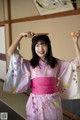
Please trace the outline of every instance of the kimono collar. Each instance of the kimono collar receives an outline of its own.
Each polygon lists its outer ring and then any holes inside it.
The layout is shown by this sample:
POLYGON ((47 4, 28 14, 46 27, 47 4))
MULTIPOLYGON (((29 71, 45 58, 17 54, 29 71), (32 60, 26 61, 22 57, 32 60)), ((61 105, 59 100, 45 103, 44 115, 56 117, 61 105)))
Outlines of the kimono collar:
POLYGON ((45 59, 44 61, 40 59, 39 61, 39 65, 42 66, 46 66, 47 65, 47 61, 45 59))

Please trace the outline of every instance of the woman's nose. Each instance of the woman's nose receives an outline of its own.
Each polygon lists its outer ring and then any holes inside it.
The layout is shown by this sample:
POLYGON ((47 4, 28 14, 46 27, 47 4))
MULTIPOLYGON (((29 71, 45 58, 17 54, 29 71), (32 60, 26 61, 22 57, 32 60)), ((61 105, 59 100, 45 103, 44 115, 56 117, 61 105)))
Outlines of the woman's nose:
POLYGON ((43 48, 43 46, 41 44, 40 47, 41 51, 43 48))

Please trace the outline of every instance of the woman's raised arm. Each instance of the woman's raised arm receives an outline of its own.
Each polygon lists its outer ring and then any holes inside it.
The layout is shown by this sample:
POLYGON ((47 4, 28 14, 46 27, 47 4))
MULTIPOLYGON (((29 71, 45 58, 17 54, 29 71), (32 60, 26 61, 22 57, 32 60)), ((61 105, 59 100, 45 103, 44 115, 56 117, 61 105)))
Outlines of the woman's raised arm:
POLYGON ((25 33, 20 33, 18 37, 16 39, 12 44, 8 50, 8 52, 7 52, 10 57, 11 57, 14 52, 16 51, 17 47, 18 46, 20 42, 23 37, 28 37, 29 38, 33 37, 34 33, 32 32, 23 32, 25 33))
POLYGON ((73 40, 76 52, 76 56, 80 67, 80 45, 79 47, 80 34, 79 32, 73 32, 71 33, 73 40))

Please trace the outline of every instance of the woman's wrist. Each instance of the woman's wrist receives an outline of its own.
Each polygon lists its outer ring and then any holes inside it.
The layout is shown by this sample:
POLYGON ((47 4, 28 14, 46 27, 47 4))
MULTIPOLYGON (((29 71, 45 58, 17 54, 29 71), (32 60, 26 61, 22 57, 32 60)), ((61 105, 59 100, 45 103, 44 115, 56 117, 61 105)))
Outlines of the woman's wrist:
POLYGON ((18 37, 19 40, 20 38, 20 40, 24 37, 32 38, 35 34, 36 33, 30 32, 22 32, 24 33, 20 33, 18 37))
POLYGON ((19 34, 20 39, 21 38, 25 37, 24 36, 23 33, 19 34))

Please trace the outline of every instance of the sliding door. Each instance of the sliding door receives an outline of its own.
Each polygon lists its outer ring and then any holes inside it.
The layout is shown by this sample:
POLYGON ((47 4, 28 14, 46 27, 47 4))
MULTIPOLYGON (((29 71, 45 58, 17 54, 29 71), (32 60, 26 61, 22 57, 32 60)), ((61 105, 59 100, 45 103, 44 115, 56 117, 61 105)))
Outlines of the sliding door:
POLYGON ((5 40, 5 28, 6 27, 2 26, 0 28, 0 79, 5 80, 6 72, 6 53, 5 40))

